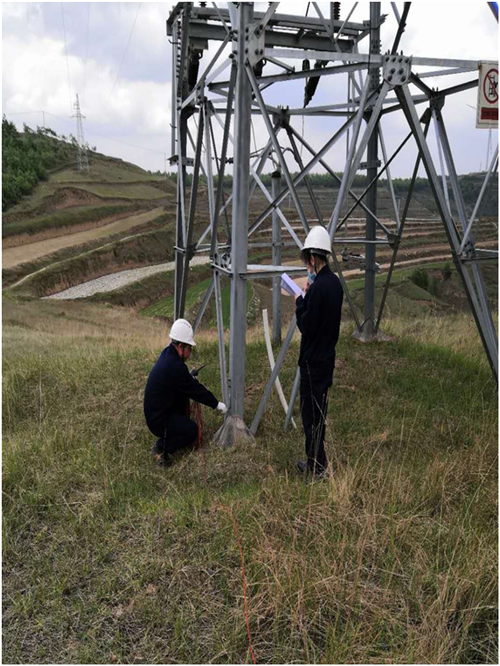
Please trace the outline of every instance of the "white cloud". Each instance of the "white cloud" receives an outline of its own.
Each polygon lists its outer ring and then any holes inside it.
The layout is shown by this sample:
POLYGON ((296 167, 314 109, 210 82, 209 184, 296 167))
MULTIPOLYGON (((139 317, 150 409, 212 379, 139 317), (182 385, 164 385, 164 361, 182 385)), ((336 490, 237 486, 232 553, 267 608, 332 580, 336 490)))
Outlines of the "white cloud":
MULTIPOLYGON (((139 6, 137 2, 91 3, 89 31, 87 40, 88 3, 67 3, 63 5, 71 86, 71 100, 69 91, 61 3, 6 3, 2 4, 3 26, 3 111, 21 123, 42 124, 41 108, 53 115, 46 118, 58 133, 76 133, 76 121, 70 118, 75 93, 79 92, 85 117, 84 129, 91 144, 152 169, 163 168, 163 152, 170 153, 170 104, 171 48, 166 35, 165 23, 173 3, 142 3, 126 53, 125 49, 139 6), (145 147, 141 151, 115 142, 120 140, 145 147), (30 110, 27 116, 12 115, 30 110)), ((498 42, 497 27, 486 3, 449 3, 441 1, 412 3, 407 28, 401 40, 401 47, 407 54, 452 58, 497 59, 498 42)), ((456 147, 457 169, 462 172, 478 169, 486 151, 488 132, 476 130, 474 110, 476 93, 473 89, 448 99, 443 112, 452 145, 456 147)), ((342 123, 343 119, 313 118, 305 120, 305 137, 314 148, 319 149, 342 123)), ((302 107, 304 82, 298 81, 292 84, 273 86, 264 92, 268 103, 302 107)), ((345 98, 346 77, 330 77, 321 81, 311 105, 332 104, 345 98)), ((408 130, 402 113, 394 113, 383 121, 388 150, 397 147, 408 130)), ((390 3, 384 1, 381 12, 388 15, 382 29, 382 51, 390 47, 397 27, 390 3)), ((412 167, 415 149, 408 147, 395 162, 394 175, 408 175, 412 167)), ((345 144, 342 140, 329 154, 328 161, 336 171, 344 168, 345 144)), ((282 2, 278 12, 304 14, 309 2, 282 2)), ((263 146, 268 136, 262 119, 252 116, 257 146, 263 146)), ((425 81, 430 85, 445 87, 470 78, 473 74, 425 81)), ((369 18, 368 2, 360 2, 352 16, 352 21, 363 21, 369 18)), ((201 64, 200 73, 219 46, 212 43, 201 64)), ((329 3, 319 3, 324 16, 329 16, 329 3)), ((341 3, 341 19, 353 5, 341 3)), ((302 131, 301 116, 293 118, 294 127, 302 131)), ((255 3, 256 11, 265 11, 268 3, 255 3)), ((214 132, 220 140, 222 132, 214 121, 214 132)), ((297 168, 288 152, 287 159, 291 169, 297 168)), ((267 65, 265 75, 277 70, 275 66, 267 65)), ((366 51, 368 42, 365 38, 360 49, 366 51)), ((283 146, 288 146, 287 138, 279 138, 283 146)), ((316 16, 312 3, 308 15, 316 16)), ((191 120, 193 137, 197 130, 191 120)), ((303 156, 306 162, 309 154, 304 149, 303 156)), ((221 78, 228 78, 228 69, 221 78)))
MULTIPOLYGON (((129 80, 120 76, 116 79, 116 72, 106 63, 101 63, 89 57, 86 70, 87 86, 84 100, 80 87, 80 100, 85 117, 83 129, 91 144, 97 144, 99 150, 103 150, 99 134, 149 147, 150 151, 141 151, 134 160, 146 168, 163 168, 163 158, 160 153, 169 148, 170 134, 170 82, 166 81, 162 83, 150 80, 129 80), (159 151, 157 157, 151 150, 159 151)), ((75 111, 73 106, 77 89, 71 85, 71 98, 69 90, 67 66, 63 41, 47 36, 32 35, 28 40, 25 35, 5 34, 3 41, 3 112, 19 123, 25 122, 30 125, 42 125, 42 108, 46 113, 45 122, 62 134, 76 133, 76 121, 70 118, 75 111), (16 116, 23 111, 32 111, 31 115, 16 116)), ((83 59, 69 54, 68 59, 71 82, 83 81, 85 64, 83 59)), ((126 153, 127 159, 134 159, 129 149, 108 141, 111 154, 120 156, 126 153)), ((14 7, 8 9, 15 18, 22 16, 14 7)))

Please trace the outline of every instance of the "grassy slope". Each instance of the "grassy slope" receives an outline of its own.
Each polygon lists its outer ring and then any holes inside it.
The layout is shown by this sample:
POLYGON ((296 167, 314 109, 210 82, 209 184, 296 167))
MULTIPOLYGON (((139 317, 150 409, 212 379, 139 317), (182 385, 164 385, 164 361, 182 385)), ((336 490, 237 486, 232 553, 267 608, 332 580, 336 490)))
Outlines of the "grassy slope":
MULTIPOLYGON (((186 310, 189 314, 189 318, 193 319, 199 308, 204 295, 210 284, 212 278, 208 278, 199 282, 194 286, 188 290, 186 300, 186 310)), ((153 303, 141 311, 141 315, 159 317, 165 319, 172 320, 174 309, 174 295, 172 294, 153 303)), ((224 326, 228 328, 230 321, 230 293, 231 289, 230 284, 224 284, 221 290, 222 313, 224 326)), ((213 297, 204 316, 203 321, 206 326, 216 326, 216 314, 213 305, 213 297)), ((247 306, 249 310, 252 303, 252 284, 249 280, 247 283, 247 306)))
POLYGON ((117 158, 108 157, 102 154, 96 154, 95 158, 91 161, 89 173, 78 172, 74 169, 67 169, 56 172, 51 178, 52 182, 63 183, 92 182, 98 183, 107 182, 115 183, 119 181, 125 182, 150 181, 163 181, 162 177, 150 174, 134 164, 123 161, 117 158))
POLYGON ((48 177, 48 181, 41 183, 35 187, 32 193, 15 206, 9 209, 8 214, 2 225, 2 236, 6 237, 22 234, 34 235, 51 228, 68 227, 93 220, 97 220, 115 213, 142 208, 147 204, 153 206, 156 200, 175 194, 175 187, 171 182, 148 173, 135 165, 99 154, 92 155, 89 172, 78 172, 73 166, 56 171, 48 177), (75 200, 74 204, 59 210, 61 206, 60 197, 66 192, 69 198, 73 197, 80 192, 82 198, 94 195, 93 205, 82 205, 82 201, 75 200))
POLYGON ((99 196, 108 197, 112 197, 128 199, 142 199, 147 200, 165 197, 165 193, 159 189, 146 184, 137 184, 139 183, 127 184, 116 183, 110 184, 93 184, 84 183, 78 187, 99 196))
MULTIPOLYGON (((202 463, 196 451, 180 458, 166 471, 153 466, 148 449, 154 439, 144 426, 141 399, 146 377, 164 340, 164 325, 125 311, 79 303, 44 302, 19 305, 4 302, 3 517, 3 646, 5 662, 248 662, 238 546, 226 508, 231 507, 239 527, 245 559, 251 633, 258 662, 497 662, 497 402, 495 390, 471 316, 393 320, 385 329, 395 337, 389 344, 358 346, 343 328, 330 404, 326 447, 336 472, 332 480, 309 486, 295 474, 295 461, 303 446, 300 432, 282 433, 283 415, 275 394, 263 418, 255 447, 222 452, 207 445, 221 418, 206 408, 205 453, 210 493, 204 487, 202 463)), ((247 349, 247 422, 255 410, 269 371, 261 331, 253 330, 247 349)), ((209 362, 201 379, 219 395, 218 354, 214 333, 201 337, 193 363, 209 362)), ((281 376, 286 392, 290 391, 297 354, 296 341, 281 376)))
POLYGON ((143 206, 137 202, 129 202, 116 204, 105 204, 97 206, 80 206, 54 211, 48 214, 20 221, 13 221, 2 226, 3 238, 25 234, 34 236, 50 229, 69 228, 87 223, 96 222, 109 218, 141 210, 143 206))

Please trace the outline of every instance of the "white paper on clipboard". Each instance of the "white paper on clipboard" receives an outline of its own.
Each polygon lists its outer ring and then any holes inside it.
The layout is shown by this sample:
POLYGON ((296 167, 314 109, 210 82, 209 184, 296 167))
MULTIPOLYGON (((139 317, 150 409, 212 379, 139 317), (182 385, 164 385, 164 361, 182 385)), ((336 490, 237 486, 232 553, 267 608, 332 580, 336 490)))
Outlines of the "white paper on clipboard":
POLYGON ((290 277, 287 273, 282 273, 281 285, 282 289, 292 296, 305 296, 304 292, 300 288, 290 277))

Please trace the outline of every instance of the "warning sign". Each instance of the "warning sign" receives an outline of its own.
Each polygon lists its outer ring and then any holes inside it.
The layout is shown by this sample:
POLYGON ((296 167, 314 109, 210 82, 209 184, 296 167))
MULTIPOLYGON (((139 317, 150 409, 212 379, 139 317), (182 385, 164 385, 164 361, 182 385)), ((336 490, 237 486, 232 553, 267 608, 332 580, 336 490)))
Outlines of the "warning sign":
POLYGON ((498 102, 499 98, 498 81, 498 63, 494 62, 479 62, 479 69, 478 96, 476 126, 478 128, 494 128, 498 127, 498 102))

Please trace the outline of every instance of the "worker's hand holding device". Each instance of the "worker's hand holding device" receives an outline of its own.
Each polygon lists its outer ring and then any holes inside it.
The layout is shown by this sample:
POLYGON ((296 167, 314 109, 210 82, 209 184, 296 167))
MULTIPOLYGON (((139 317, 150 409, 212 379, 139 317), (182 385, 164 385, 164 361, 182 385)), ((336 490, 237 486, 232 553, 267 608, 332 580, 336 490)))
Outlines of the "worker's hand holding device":
POLYGON ((203 364, 203 365, 195 369, 191 370, 191 375, 196 378, 201 370, 205 367, 206 367, 206 364, 203 364))
POLYGON ((228 410, 226 405, 224 403, 220 402, 219 402, 217 406, 217 410, 221 412, 222 414, 226 414, 228 410))

